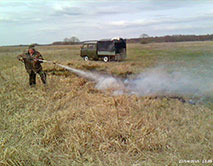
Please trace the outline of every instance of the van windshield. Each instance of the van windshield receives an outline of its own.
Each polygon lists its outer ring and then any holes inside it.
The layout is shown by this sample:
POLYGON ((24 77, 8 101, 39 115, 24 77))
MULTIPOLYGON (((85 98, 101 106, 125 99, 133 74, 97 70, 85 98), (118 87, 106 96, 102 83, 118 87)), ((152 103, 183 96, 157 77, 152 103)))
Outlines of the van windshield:
POLYGON ((87 47, 87 45, 83 45, 82 48, 82 49, 86 49, 87 47))

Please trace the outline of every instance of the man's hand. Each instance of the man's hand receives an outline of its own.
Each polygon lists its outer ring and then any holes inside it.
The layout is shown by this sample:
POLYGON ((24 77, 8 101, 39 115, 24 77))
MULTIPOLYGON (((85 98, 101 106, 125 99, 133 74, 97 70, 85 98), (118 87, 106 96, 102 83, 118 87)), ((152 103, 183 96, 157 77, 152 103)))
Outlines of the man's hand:
POLYGON ((20 55, 18 55, 17 58, 19 61, 24 62, 23 56, 25 55, 22 54, 20 55))
POLYGON ((19 61, 24 62, 24 61, 22 57, 18 59, 19 61))
POLYGON ((33 59, 36 64, 38 62, 43 63, 43 60, 38 58, 34 58, 36 59, 33 59))
POLYGON ((32 60, 35 62, 33 63, 36 63, 40 60, 36 58, 32 60))

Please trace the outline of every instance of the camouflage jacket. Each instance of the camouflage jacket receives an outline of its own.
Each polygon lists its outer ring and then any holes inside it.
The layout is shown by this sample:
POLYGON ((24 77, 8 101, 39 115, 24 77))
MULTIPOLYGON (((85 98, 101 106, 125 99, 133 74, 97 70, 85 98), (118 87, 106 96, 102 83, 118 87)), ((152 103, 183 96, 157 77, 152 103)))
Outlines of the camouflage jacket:
POLYGON ((38 60, 43 60, 43 58, 41 54, 37 51, 35 51, 33 55, 30 55, 29 52, 22 54, 17 56, 18 60, 22 61, 25 65, 25 67, 28 73, 31 73, 31 71, 38 72, 42 70, 41 62, 42 64, 42 62, 38 60))

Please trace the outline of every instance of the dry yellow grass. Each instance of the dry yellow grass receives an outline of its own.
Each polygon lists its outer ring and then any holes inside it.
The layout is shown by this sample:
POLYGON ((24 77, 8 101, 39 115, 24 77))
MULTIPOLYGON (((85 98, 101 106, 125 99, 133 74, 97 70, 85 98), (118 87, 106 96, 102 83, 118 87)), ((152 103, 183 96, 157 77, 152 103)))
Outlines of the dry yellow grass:
MULTIPOLYGON (((113 96, 110 91, 99 91, 94 87, 94 83, 51 64, 43 64, 44 69, 48 71, 48 85, 44 87, 39 79, 36 87, 31 89, 28 85, 28 77, 23 66, 14 57, 21 52, 24 48, 12 48, 4 47, 0 49, 0 111, 1 115, 0 122, 0 165, 6 166, 15 165, 27 166, 32 165, 103 165, 135 166, 144 165, 185 165, 179 164, 179 160, 207 160, 212 159, 213 139, 212 126, 213 124, 211 108, 203 104, 192 105, 187 103, 183 103, 177 99, 163 98, 138 97, 134 95, 127 95, 113 96)), ((212 42, 205 42, 205 46, 203 43, 188 43, 136 45, 128 45, 128 51, 129 57, 125 62, 117 63, 114 62, 106 64, 101 62, 91 62, 87 63, 82 61, 79 56, 79 46, 63 46, 39 47, 38 49, 44 56, 47 60, 54 60, 66 65, 85 70, 95 70, 104 73, 113 74, 122 77, 132 73, 136 74, 148 67, 155 65, 159 59, 164 59, 168 60, 167 52, 162 51, 164 48, 170 52, 178 48, 191 49, 196 45, 200 47, 200 49, 204 47, 213 52, 209 47, 211 47, 212 42)), ((190 165, 202 165, 202 163, 198 164, 191 163, 190 165)))

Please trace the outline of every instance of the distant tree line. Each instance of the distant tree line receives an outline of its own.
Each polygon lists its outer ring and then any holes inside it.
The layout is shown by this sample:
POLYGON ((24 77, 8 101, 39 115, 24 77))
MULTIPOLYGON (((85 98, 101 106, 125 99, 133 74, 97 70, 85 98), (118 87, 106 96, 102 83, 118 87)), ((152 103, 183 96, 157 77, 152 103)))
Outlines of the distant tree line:
POLYGON ((213 41, 213 34, 209 35, 211 34, 203 35, 174 35, 168 36, 170 35, 159 37, 149 37, 148 35, 144 34, 143 34, 139 37, 141 38, 128 39, 127 42, 132 43, 139 43, 144 44, 156 42, 175 42, 192 41, 213 41))
POLYGON ((57 41, 52 43, 52 45, 70 45, 79 44, 80 42, 80 41, 77 37, 73 36, 69 38, 66 38, 62 41, 57 41))
MULTIPOLYGON (((127 39, 127 42, 130 43, 139 43, 143 44, 152 43, 159 42, 157 43, 164 42, 175 42, 192 41, 213 41, 213 34, 201 35, 170 35, 158 37, 152 37, 146 34, 141 34, 139 38, 135 38, 127 39)), ((82 44, 82 43, 77 37, 73 36, 69 38, 66 38, 62 41, 57 41, 52 43, 52 45, 67 45, 82 44)))

